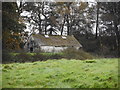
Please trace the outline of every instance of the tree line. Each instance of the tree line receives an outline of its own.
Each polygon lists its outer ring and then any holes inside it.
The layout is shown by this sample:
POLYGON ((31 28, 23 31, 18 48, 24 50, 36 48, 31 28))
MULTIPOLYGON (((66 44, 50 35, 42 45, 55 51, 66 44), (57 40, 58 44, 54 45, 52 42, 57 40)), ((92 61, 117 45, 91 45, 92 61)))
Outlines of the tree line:
POLYGON ((29 33, 34 34, 32 33, 36 33, 37 30, 39 34, 58 35, 73 35, 81 42, 82 40, 80 39, 84 38, 82 44, 83 42, 83 46, 86 45, 84 48, 88 51, 90 50, 85 48, 90 46, 88 45, 93 41, 96 42, 95 45, 99 44, 100 48, 104 50, 104 46, 106 49, 108 45, 110 51, 114 51, 119 52, 120 48, 120 25, 119 27, 120 21, 120 2, 96 2, 92 3, 86 2, 20 2, 19 5, 17 3, 13 2, 4 2, 2 6, 3 28, 3 48, 14 49, 22 48, 24 45, 25 41, 28 37, 28 32, 24 31, 26 27, 25 23, 29 23, 31 29, 29 33), (86 43, 84 39, 89 41, 90 43, 84 44, 86 43), (27 12, 27 15, 23 15, 21 14, 26 14, 27 12))

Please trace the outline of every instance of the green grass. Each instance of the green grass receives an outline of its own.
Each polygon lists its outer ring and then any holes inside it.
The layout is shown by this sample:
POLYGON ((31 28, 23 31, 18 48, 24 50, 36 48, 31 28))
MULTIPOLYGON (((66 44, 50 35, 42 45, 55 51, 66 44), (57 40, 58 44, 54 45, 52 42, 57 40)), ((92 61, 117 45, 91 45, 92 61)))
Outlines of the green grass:
POLYGON ((2 87, 2 64, 0 64, 0 90, 2 87))
POLYGON ((63 59, 59 60, 48 60, 43 62, 37 61, 39 62, 27 63, 22 63, 4 64, 2 66, 3 70, 2 77, 2 87, 5 88, 21 88, 19 87, 26 88, 117 88, 118 86, 118 59, 102 59, 84 60, 85 61, 77 60, 70 60, 63 59))
MULTIPOLYGON (((63 54, 62 52, 57 53, 53 53, 43 52, 42 53, 38 53, 46 56, 51 56, 56 54, 60 55, 64 55, 63 54)), ((9 53, 14 56, 21 54, 19 53, 9 53)), ((27 53, 25 54, 31 55, 32 55, 32 56, 36 54, 37 53, 27 53)))

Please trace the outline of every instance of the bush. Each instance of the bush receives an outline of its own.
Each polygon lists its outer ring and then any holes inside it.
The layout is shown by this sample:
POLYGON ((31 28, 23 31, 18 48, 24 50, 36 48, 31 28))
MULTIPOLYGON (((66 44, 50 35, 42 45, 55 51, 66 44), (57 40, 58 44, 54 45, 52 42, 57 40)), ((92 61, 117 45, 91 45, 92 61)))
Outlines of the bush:
POLYGON ((16 55, 14 59, 15 62, 23 62, 32 61, 32 59, 33 59, 31 55, 25 53, 21 53, 17 55, 16 55))
POLYGON ((78 60, 92 59, 93 57, 93 56, 86 52, 82 50, 77 50, 73 48, 69 48, 65 50, 61 53, 63 54, 57 53, 48 53, 50 54, 46 53, 45 54, 41 53, 33 53, 35 54, 31 53, 27 53, 23 52, 24 53, 18 53, 14 55, 13 53, 9 54, 10 53, 3 53, 3 57, 4 63, 6 60, 7 63, 14 62, 18 62, 22 63, 27 62, 42 61, 44 61, 50 59, 59 59, 63 58, 70 59, 80 59, 78 60))
POLYGON ((9 51, 4 50, 2 53, 2 63, 6 63, 11 62, 13 61, 13 57, 9 52, 9 51))
POLYGON ((46 57, 44 55, 37 53, 31 57, 33 57, 33 60, 31 61, 42 61, 46 60, 46 57))
POLYGON ((59 59, 63 58, 63 56, 59 54, 54 54, 50 56, 49 55, 48 59, 59 59))
POLYGON ((14 53, 15 54, 11 53, 4 53, 3 57, 4 61, 4 62, 9 63, 14 62, 18 62, 22 63, 27 62, 42 61, 44 61, 50 59, 60 59, 64 56, 57 54, 48 54, 36 53, 32 54, 34 53, 30 54, 32 53, 26 53, 22 52, 24 53, 16 53, 18 54, 14 53))
POLYGON ((82 60, 89 59, 93 59, 93 56, 86 52, 82 50, 77 50, 74 48, 69 48, 63 51, 64 55, 65 58, 70 59, 78 59, 82 60))

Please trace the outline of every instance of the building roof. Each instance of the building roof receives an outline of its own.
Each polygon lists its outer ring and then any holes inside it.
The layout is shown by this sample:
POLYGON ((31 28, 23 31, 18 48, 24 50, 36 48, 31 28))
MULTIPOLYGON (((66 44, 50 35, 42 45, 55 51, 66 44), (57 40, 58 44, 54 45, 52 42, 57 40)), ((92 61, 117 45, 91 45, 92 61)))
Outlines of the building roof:
POLYGON ((46 36, 38 34, 34 34, 36 35, 32 35, 32 36, 34 40, 35 41, 39 43, 40 45, 51 46, 69 46, 82 47, 82 46, 73 35, 71 36, 64 36, 56 35, 46 36))

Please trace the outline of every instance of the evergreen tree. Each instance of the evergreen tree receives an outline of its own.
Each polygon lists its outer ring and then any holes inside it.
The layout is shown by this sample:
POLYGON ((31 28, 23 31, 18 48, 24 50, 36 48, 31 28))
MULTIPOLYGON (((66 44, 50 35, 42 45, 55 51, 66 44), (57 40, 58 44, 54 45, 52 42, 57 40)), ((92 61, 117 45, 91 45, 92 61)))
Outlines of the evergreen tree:
POLYGON ((18 12, 18 8, 17 3, 13 2, 3 2, 2 5, 2 32, 3 38, 2 42, 3 41, 2 43, 3 49, 10 50, 10 49, 14 50, 16 49, 20 49, 20 46, 19 46, 21 42, 21 32, 24 30, 22 29, 26 27, 24 25, 20 20, 20 14, 18 12))

